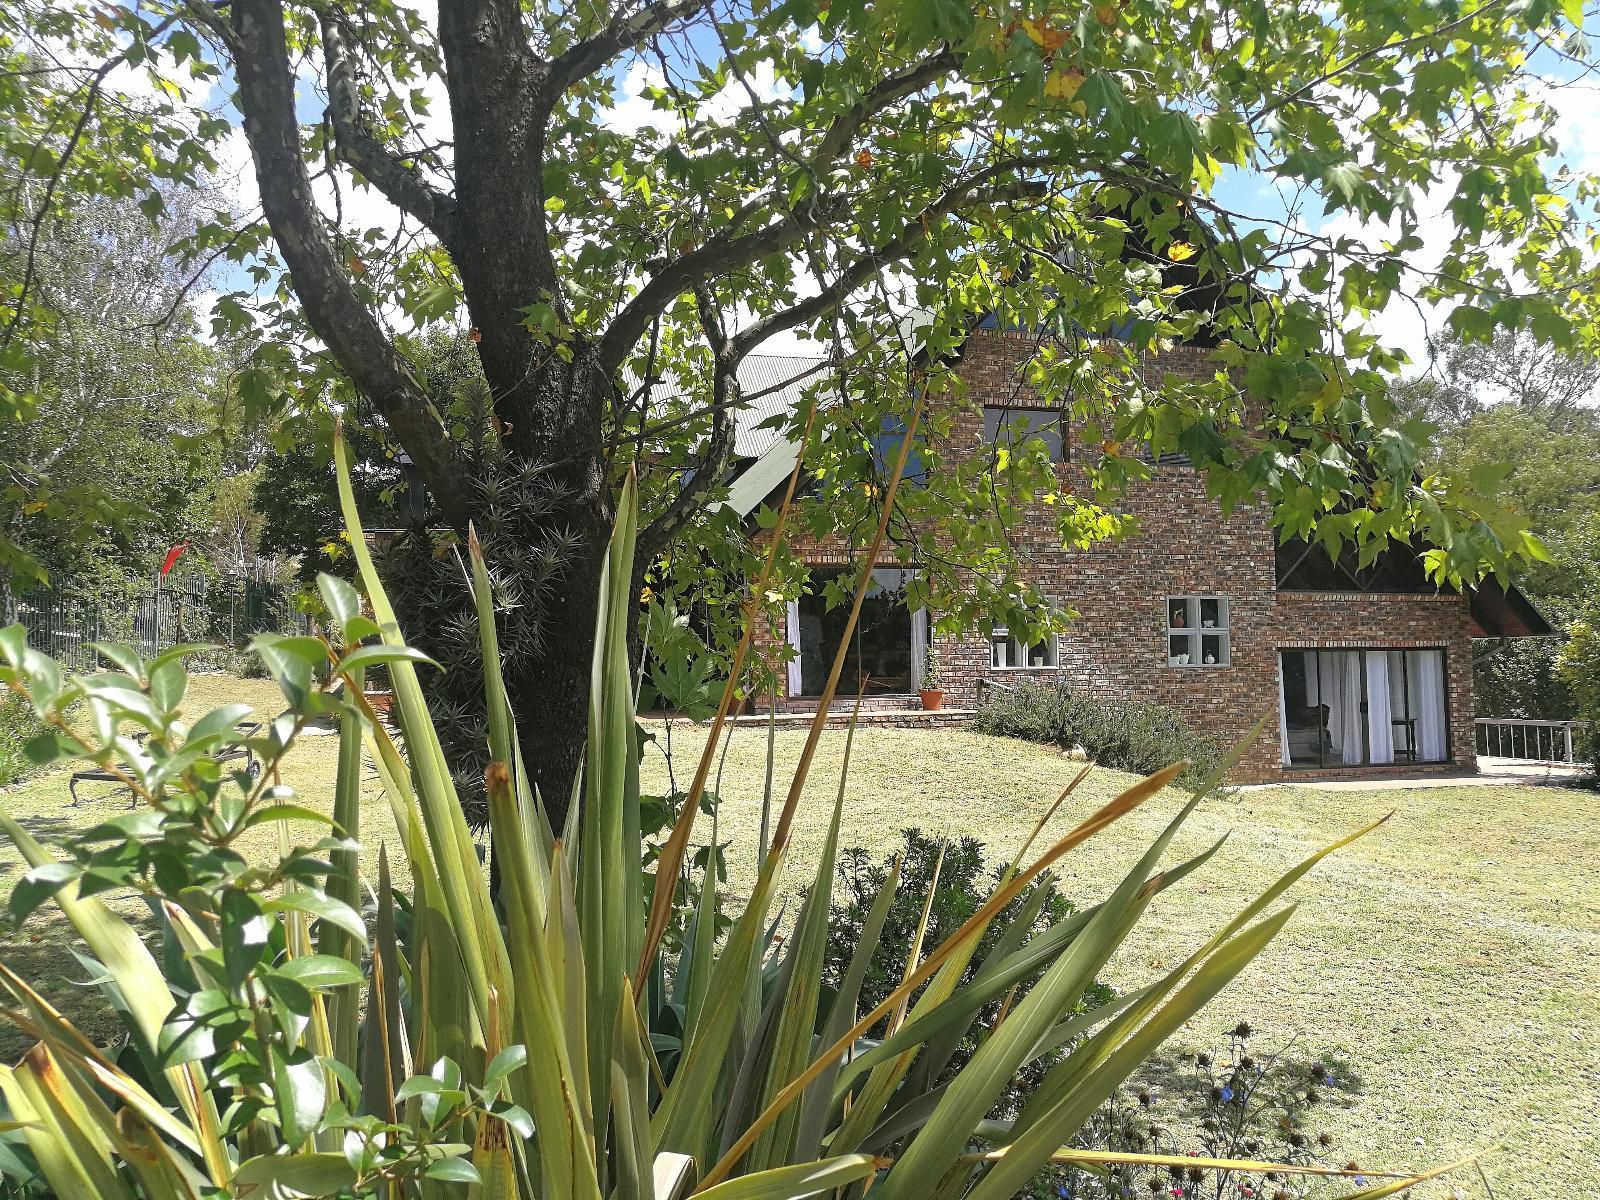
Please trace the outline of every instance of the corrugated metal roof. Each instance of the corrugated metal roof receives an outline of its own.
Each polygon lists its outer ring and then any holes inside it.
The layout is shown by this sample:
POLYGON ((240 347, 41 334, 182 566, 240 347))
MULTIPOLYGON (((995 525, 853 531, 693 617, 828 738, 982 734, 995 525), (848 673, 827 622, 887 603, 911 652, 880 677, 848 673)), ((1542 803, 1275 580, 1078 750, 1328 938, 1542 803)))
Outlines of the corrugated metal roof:
MULTIPOLYGON (((736 413, 735 454, 740 459, 758 459, 782 439, 782 426, 761 428, 763 421, 794 411, 807 388, 823 382, 827 358, 819 355, 791 354, 750 354, 740 364, 738 375, 741 392, 748 400, 736 413)), ((700 398, 705 405, 710 403, 710 381, 706 379, 687 380, 679 378, 662 380, 652 391, 652 404, 661 404, 684 398, 700 398)))

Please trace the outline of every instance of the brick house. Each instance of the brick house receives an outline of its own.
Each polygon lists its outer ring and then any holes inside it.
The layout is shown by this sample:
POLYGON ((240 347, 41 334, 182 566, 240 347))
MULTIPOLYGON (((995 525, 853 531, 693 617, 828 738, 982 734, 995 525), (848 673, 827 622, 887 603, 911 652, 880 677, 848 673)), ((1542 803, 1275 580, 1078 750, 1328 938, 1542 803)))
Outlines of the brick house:
MULTIPOLYGON (((1025 679, 1064 683, 1085 696, 1158 702, 1175 710, 1190 726, 1232 744, 1265 715, 1267 723, 1235 772, 1235 782, 1266 782, 1304 771, 1325 777, 1458 771, 1474 767, 1472 638, 1547 635, 1549 627, 1521 594, 1487 585, 1466 596, 1433 588, 1415 561, 1388 556, 1366 572, 1350 571, 1299 542, 1279 548, 1264 505, 1240 509, 1225 519, 1189 465, 1163 462, 1150 480, 1132 487, 1120 507, 1140 519, 1141 534, 1081 551, 1061 548, 1051 512, 1041 503, 1011 533, 1040 591, 1080 613, 1067 632, 1042 644, 1024 645, 1001 629, 955 637, 930 634, 928 616, 896 601, 906 571, 880 568, 850 651, 848 679, 867 679, 872 705, 913 709, 928 637, 937 651, 947 707, 973 708, 988 689, 1025 679)), ((1018 380, 1034 341, 1031 335, 981 328, 969 337, 957 368, 969 386, 946 449, 976 451, 1022 416, 1051 449, 1066 489, 1084 480, 1060 413, 1018 380)), ((787 478, 795 447, 755 425, 795 400, 793 390, 772 386, 803 371, 809 359, 765 359, 753 365, 760 410, 741 421, 739 452, 744 460, 728 501, 747 513, 787 478)), ((814 708, 841 636, 846 613, 809 594, 790 604, 770 636, 796 650, 782 677, 778 703, 785 712, 814 708)), ((1150 361, 1155 370, 1199 376, 1214 371, 1206 348, 1181 345, 1150 361)), ((814 574, 848 569, 851 546, 806 544, 795 546, 814 574)))

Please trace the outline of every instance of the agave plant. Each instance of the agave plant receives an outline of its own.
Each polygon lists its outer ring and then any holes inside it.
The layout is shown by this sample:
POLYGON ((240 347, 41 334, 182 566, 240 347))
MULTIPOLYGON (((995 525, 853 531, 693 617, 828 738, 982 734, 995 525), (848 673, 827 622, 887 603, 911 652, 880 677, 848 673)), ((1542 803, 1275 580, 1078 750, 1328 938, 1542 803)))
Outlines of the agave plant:
MULTIPOLYGON (((486 788, 501 892, 493 896, 429 715, 420 655, 407 648, 366 550, 340 450, 340 492, 370 616, 351 585, 323 576, 327 637, 261 637, 255 649, 283 692, 287 709, 247 743, 267 768, 259 779, 230 768, 244 709, 231 705, 188 720, 182 648, 145 662, 123 646, 99 648, 114 670, 69 679, 14 628, 0 632, 4 684, 28 697, 50 729, 31 749, 38 759, 85 757, 120 777, 139 805, 48 850, 8 815, 0 824, 32 867, 12 894, 15 917, 52 901, 75 929, 127 1030, 127 1048, 115 1057, 87 1040, 26 981, 0 965, 6 1017, 38 1040, 23 1062, 0 1072, 12 1132, 31 1154, 19 1181, 61 1197, 470 1196, 557 1200, 779 1200, 810 1195, 1003 1200, 1051 1161, 1097 1172, 1129 1156, 1070 1149, 1075 1134, 1139 1064, 1250 962, 1293 915, 1280 897, 1333 846, 1298 864, 1169 972, 1102 1007, 1080 1014, 1078 1000, 1154 898, 1206 864, 1218 847, 1163 870, 1168 843, 1206 791, 1189 798, 1111 894, 1037 933, 1028 911, 974 960, 987 925, 1076 846, 1163 790, 1183 764, 1143 779, 1036 854, 1042 819, 985 904, 941 946, 914 950, 899 988, 869 1011, 858 1011, 858 990, 898 882, 890 873, 836 994, 820 988, 843 793, 842 779, 808 893, 784 939, 772 937, 795 814, 826 709, 819 713, 748 900, 719 939, 715 874, 708 870, 679 950, 663 950, 716 737, 657 862, 651 901, 641 888, 638 748, 627 647, 636 499, 625 487, 607 561, 580 796, 564 829, 553 830, 525 775, 500 676, 488 575, 475 543, 469 547, 490 714, 486 788), (331 818, 300 802, 274 779, 307 722, 337 715, 340 740, 331 818), (375 880, 359 877, 362 762, 376 767, 413 883, 400 895, 381 856, 375 880), (997 1098, 1024 1063, 1066 1049, 1012 1122, 989 1119, 997 1098), (364 705, 361 673, 383 663, 392 677, 400 741, 364 705), (123 893, 147 898, 160 925, 160 956, 106 899, 123 893), (236 847, 240 834, 263 825, 282 830, 276 862, 252 862, 236 847), (952 1078, 945 1072, 961 1040, 975 1032, 978 1049, 952 1078), (976 1015, 1003 996, 1003 1019, 974 1032, 976 1015), (310 822, 324 833, 309 845, 292 844, 310 822)), ((1399 1174, 1355 1194, 1385 1196, 1418 1178, 1399 1174)), ((713 728, 720 729, 734 694, 737 664, 713 728)))

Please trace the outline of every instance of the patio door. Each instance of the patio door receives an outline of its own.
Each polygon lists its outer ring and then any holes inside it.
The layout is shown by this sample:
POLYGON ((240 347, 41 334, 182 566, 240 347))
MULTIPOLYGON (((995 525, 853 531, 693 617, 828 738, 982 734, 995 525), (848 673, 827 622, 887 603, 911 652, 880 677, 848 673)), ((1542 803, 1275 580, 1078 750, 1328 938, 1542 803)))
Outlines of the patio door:
MULTIPOLYGON (((928 624, 925 610, 909 611, 904 602, 904 590, 915 572, 887 568, 874 570, 858 623, 849 644, 839 685, 839 696, 901 694, 913 692, 919 686, 928 624)), ((849 601, 829 608, 823 591, 831 573, 848 592, 853 577, 841 570, 832 572, 813 571, 811 592, 788 606, 788 640, 797 653, 789 665, 788 694, 792 697, 820 697, 841 642, 849 613, 849 601)))
POLYGON ((1449 758, 1447 705, 1443 650, 1337 649, 1333 650, 1283 650, 1280 659, 1280 719, 1283 765, 1300 767, 1381 766, 1396 763, 1444 762, 1449 758))

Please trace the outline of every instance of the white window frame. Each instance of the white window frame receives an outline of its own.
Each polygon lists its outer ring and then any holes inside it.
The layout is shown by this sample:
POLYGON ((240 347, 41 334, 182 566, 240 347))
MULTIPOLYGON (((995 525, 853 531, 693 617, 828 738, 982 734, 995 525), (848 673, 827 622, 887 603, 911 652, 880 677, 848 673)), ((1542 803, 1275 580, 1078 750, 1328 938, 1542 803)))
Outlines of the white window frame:
MULTIPOLYGON (((1043 671, 1056 669, 1060 666, 1061 640, 1059 634, 1050 634, 1041 642, 1025 645, 1010 635, 1007 626, 997 625, 992 628, 989 640, 990 669, 996 671, 1043 671), (1035 646, 1042 646, 1047 649, 1049 662, 1038 664, 1017 661, 1035 646), (1003 644, 1006 650, 1007 662, 1003 665, 996 663, 996 652, 1003 644)), ((1052 597, 1051 604, 1057 603, 1052 597)))
POLYGON ((1227 596, 1215 594, 1192 594, 1166 597, 1164 602, 1165 644, 1165 660, 1169 667, 1221 668, 1231 666, 1231 639, 1230 604, 1227 596), (1207 663, 1208 653, 1215 661, 1207 663), (1208 604, 1212 615, 1206 616, 1208 604), (1175 623, 1181 615, 1182 623, 1175 623))

